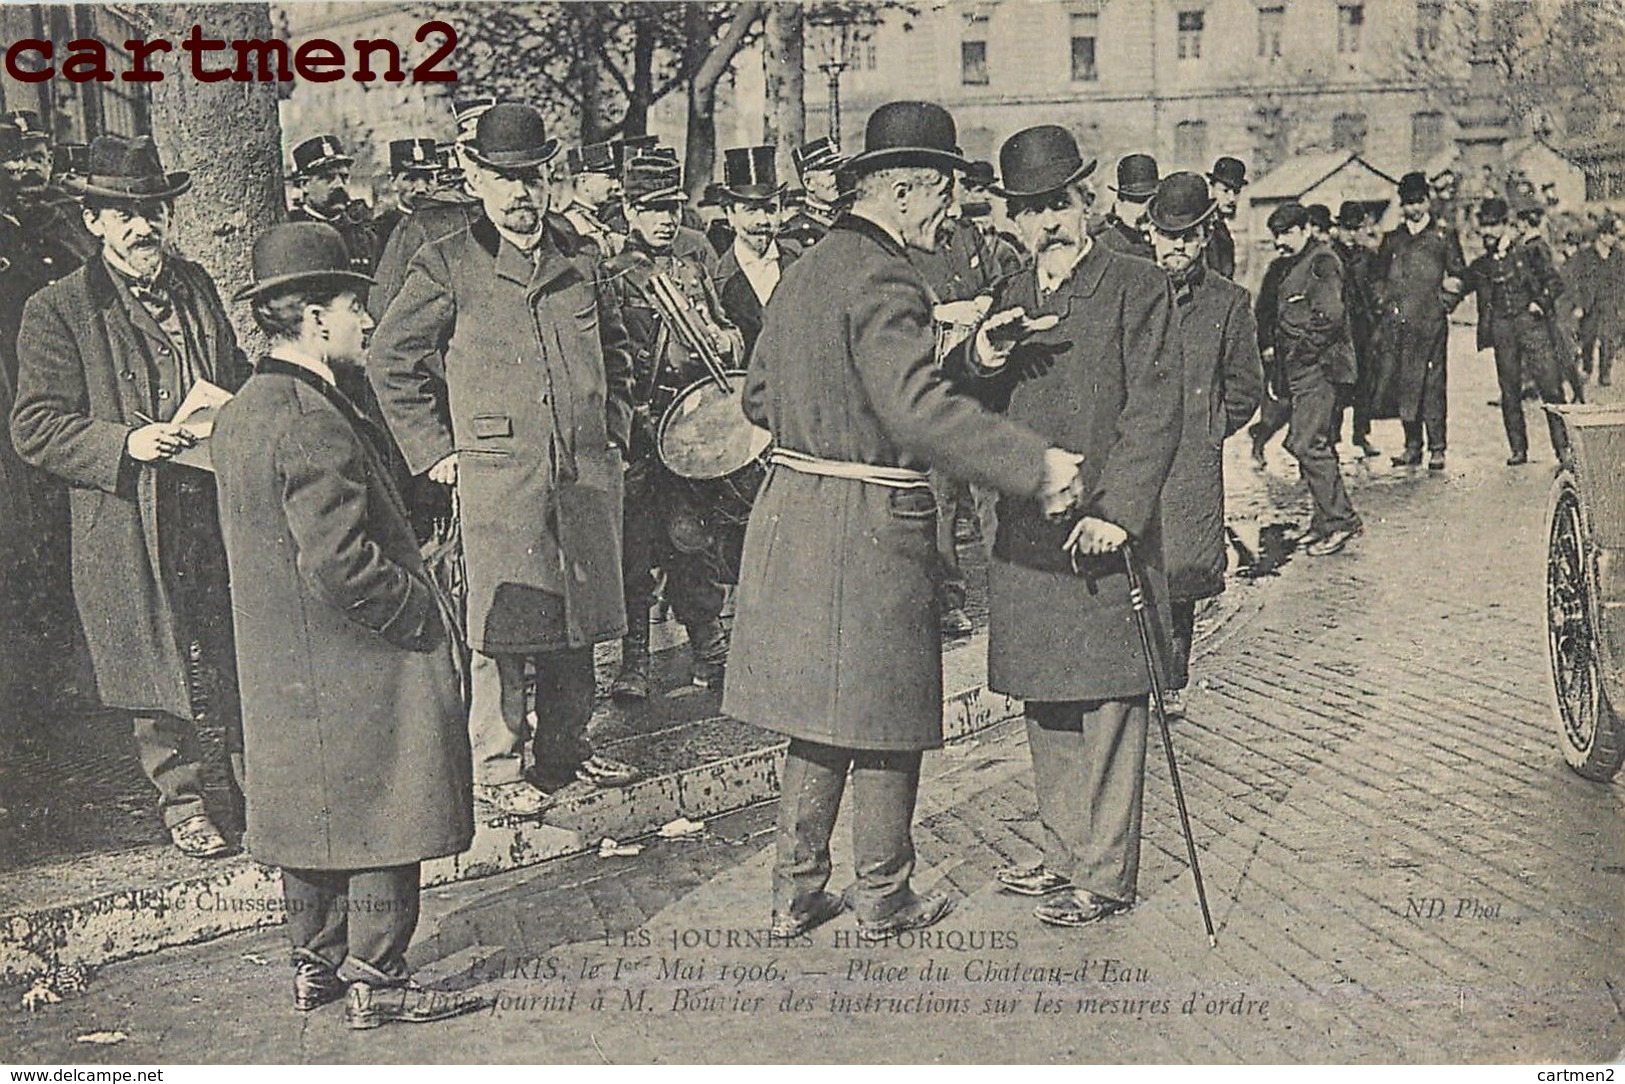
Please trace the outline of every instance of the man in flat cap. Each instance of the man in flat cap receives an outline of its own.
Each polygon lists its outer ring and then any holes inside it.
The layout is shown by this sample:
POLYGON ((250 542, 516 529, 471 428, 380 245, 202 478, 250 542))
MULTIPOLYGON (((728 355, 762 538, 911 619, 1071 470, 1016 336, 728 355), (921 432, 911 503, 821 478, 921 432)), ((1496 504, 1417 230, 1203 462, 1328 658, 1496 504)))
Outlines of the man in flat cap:
POLYGON ((1208 175, 1212 193, 1217 203, 1217 213, 1213 221, 1211 235, 1204 249, 1204 257, 1208 266, 1226 278, 1234 279, 1236 270, 1236 246, 1229 224, 1237 215, 1241 191, 1248 183, 1245 163, 1233 156, 1222 156, 1216 159, 1208 175))
POLYGON ((300 194, 288 213, 290 221, 317 221, 334 226, 346 240, 353 269, 362 274, 370 274, 382 249, 365 203, 351 197, 348 187, 354 160, 333 135, 318 135, 295 145, 292 152, 293 168, 289 178, 300 187, 300 194))
POLYGON ((1128 909, 1136 898, 1148 702, 1148 664, 1137 635, 1123 548, 1131 545, 1164 643, 1170 626, 1159 500, 1181 442, 1184 359, 1172 286, 1164 270, 1090 238, 1086 226, 1093 194, 1087 180, 1096 162, 1083 158, 1069 130, 1042 124, 1014 134, 1001 146, 998 194, 1035 262, 995 291, 993 313, 965 347, 966 368, 1009 416, 1057 446, 1081 450, 1082 506, 1058 521, 1020 493, 1000 496, 990 570, 989 688, 1024 700, 1042 832, 1041 862, 1000 870, 996 877, 1008 892, 1047 898, 1033 910, 1039 922, 1065 927, 1080 927, 1128 909))
POLYGON ((1448 314, 1460 297, 1465 264, 1456 230, 1433 214, 1430 190, 1425 174, 1412 171, 1401 178, 1398 189, 1402 221, 1385 235, 1372 261, 1371 273, 1380 312, 1384 386, 1376 390, 1385 417, 1391 408, 1403 422, 1405 437, 1404 453, 1393 458, 1393 466, 1420 466, 1426 437, 1429 469, 1444 469, 1446 447, 1448 314))
POLYGON ((1091 235, 1096 241, 1113 250, 1152 261, 1156 258, 1146 232, 1147 208, 1159 182, 1159 168, 1155 158, 1149 154, 1138 153, 1124 156, 1117 164, 1113 204, 1107 213, 1091 227, 1091 235))
POLYGON ((951 909, 949 897, 914 892, 911 827, 923 751, 942 743, 942 669, 931 573, 935 510, 925 471, 930 465, 1028 500, 1039 513, 1067 508, 1080 461, 1028 427, 994 416, 950 386, 937 364, 930 289, 906 257, 908 248, 931 250, 954 203, 954 173, 965 168, 951 115, 929 102, 892 102, 875 109, 867 123, 864 151, 847 163, 857 184, 853 209, 786 272, 768 308, 746 382, 744 411, 777 439, 774 463, 750 516, 738 595, 734 657, 722 704, 726 714, 789 736, 772 893, 774 935, 795 938, 841 911, 843 900, 825 891, 831 874, 830 838, 850 779, 856 880, 847 897, 864 935, 881 936, 934 924, 951 909))
POLYGON ((501 813, 534 817, 546 807, 552 790, 577 779, 592 784, 622 782, 630 769, 594 752, 585 732, 594 700, 593 645, 626 631, 619 572, 621 479, 630 423, 629 356, 619 305, 598 276, 599 256, 550 210, 549 184, 542 168, 557 154, 557 141, 546 137, 541 113, 527 105, 501 103, 483 112, 465 152, 469 186, 482 203, 482 217, 418 250, 374 337, 367 372, 410 470, 457 489, 467 576, 467 635, 472 650, 470 718, 476 797, 501 813), (523 766, 527 668, 535 674, 534 730, 529 778, 523 766))
POLYGON ((1372 347, 1378 313, 1372 274, 1375 250, 1372 217, 1366 205, 1356 201, 1344 201, 1340 206, 1331 231, 1331 245, 1344 267, 1345 302, 1357 369, 1355 384, 1342 388, 1334 422, 1333 445, 1341 443, 1343 413, 1346 407, 1353 407, 1352 435, 1354 444, 1365 458, 1374 458, 1381 453, 1370 442, 1373 392, 1378 366, 1372 347))

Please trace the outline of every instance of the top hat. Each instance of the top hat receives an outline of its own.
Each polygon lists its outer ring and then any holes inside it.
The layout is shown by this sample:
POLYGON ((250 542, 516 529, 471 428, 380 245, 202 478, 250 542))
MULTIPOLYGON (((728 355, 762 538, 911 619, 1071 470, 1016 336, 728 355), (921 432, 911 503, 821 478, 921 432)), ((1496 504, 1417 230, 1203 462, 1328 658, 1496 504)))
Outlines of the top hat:
POLYGON ((1084 159, 1071 132, 1057 125, 1038 125, 1015 133, 1001 145, 999 160, 1000 185, 993 186, 992 191, 1005 199, 1032 197, 1059 190, 1088 176, 1096 166, 1095 158, 1084 159))
POLYGON ((96 137, 89 147, 83 173, 65 178, 64 186, 75 195, 118 201, 140 202, 173 199, 191 188, 190 174, 184 171, 165 172, 155 143, 148 135, 129 139, 111 134, 96 137))
POLYGON ((1506 200, 1499 197, 1488 197, 1480 202, 1477 212, 1477 220, 1480 225, 1496 225, 1506 223, 1508 216, 1509 208, 1506 200))
POLYGON ((723 179, 718 188, 718 193, 726 202, 764 202, 781 195, 785 186, 778 181, 776 170, 776 148, 770 144, 749 147, 731 148, 724 151, 723 179))
POLYGON ((588 173, 608 174, 612 176, 619 172, 615 146, 609 142, 601 142, 568 149, 566 162, 568 171, 573 177, 588 173))
POLYGON ((1287 202, 1276 207, 1269 215, 1266 221, 1267 228, 1272 234, 1279 235, 1295 228, 1309 225, 1310 219, 1307 209, 1295 202, 1287 202))
POLYGON ((1333 221, 1328 205, 1316 203, 1305 206, 1311 225, 1319 229, 1328 230, 1332 227, 1333 221))
POLYGON ((840 167, 852 177, 887 168, 921 166, 948 172, 967 169, 969 165, 957 144, 957 130, 951 114, 940 105, 918 101, 896 101, 881 105, 870 116, 866 125, 863 150, 840 167))
POLYGON ((318 281, 336 281, 363 286, 375 282, 371 277, 352 270, 347 246, 342 235, 332 225, 316 222, 295 222, 276 226, 265 232, 257 239, 252 252, 252 282, 234 295, 234 300, 249 300, 290 287, 318 281))
POLYGON ((1161 180, 1148 206, 1149 220, 1156 229, 1169 234, 1182 233, 1210 219, 1219 204, 1212 196, 1208 183, 1201 175, 1187 170, 1169 174, 1161 180))
POLYGON ((1430 188, 1425 174, 1419 171, 1415 171, 1404 174, 1398 183, 1398 196, 1401 203, 1416 203, 1426 201, 1430 195, 1430 188))
POLYGON ((688 199, 681 186, 681 171, 676 162, 659 155, 642 154, 628 163, 623 180, 623 194, 627 205, 655 206, 680 204, 688 199))
POLYGON ((532 106, 518 103, 498 103, 483 112, 478 118, 474 135, 464 148, 469 158, 487 168, 516 171, 529 169, 542 165, 556 156, 559 146, 558 140, 546 137, 543 115, 532 106))
POLYGON ((24 143, 37 142, 48 142, 51 134, 42 123, 38 113, 28 110, 11 110, 4 115, 4 125, 17 131, 24 143))
POLYGON ((1345 229, 1354 229, 1365 225, 1369 217, 1366 207, 1360 201, 1346 200, 1340 204, 1336 219, 1336 225, 1345 229))
POLYGON ((1248 183, 1245 163, 1235 157, 1223 156, 1216 160, 1208 176, 1213 183, 1222 184, 1233 190, 1238 191, 1248 183))
POLYGON ((293 148, 292 157, 294 165, 293 176, 297 178, 306 177, 314 171, 330 166, 353 164, 354 158, 347 155, 338 140, 333 135, 321 135, 304 140, 293 148))
POLYGON ((398 174, 416 171, 433 171, 440 165, 436 142, 431 139, 411 138, 390 141, 388 145, 389 153, 389 166, 391 174, 398 174))
POLYGON ((1148 154, 1138 153, 1125 156, 1118 163, 1116 173, 1116 185, 1114 189, 1119 197, 1134 202, 1146 202, 1156 193, 1159 182, 1159 169, 1155 158, 1148 154))
POLYGON ((826 136, 811 140, 792 150, 792 158, 798 173, 804 177, 809 171, 833 170, 838 168, 844 161, 832 139, 826 136))

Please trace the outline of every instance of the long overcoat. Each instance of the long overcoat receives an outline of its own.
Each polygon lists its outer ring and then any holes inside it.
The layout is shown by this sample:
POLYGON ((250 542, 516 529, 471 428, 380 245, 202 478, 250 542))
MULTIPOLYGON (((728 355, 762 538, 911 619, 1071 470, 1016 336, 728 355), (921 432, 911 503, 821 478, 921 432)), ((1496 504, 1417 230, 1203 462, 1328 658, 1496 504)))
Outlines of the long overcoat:
POLYGON ((1437 218, 1415 235, 1403 223, 1386 234, 1372 260, 1371 281, 1377 295, 1379 328, 1377 332, 1378 375, 1373 385, 1373 418, 1398 417, 1413 421, 1425 416, 1442 415, 1445 406, 1448 315, 1460 294, 1444 290, 1445 277, 1460 278, 1466 269, 1456 230, 1437 218))
POLYGON ((322 377, 291 363, 267 358, 233 401, 220 410, 212 439, 222 526, 232 578, 245 748, 248 850, 261 862, 296 869, 368 869, 400 865, 458 852, 472 839, 471 762, 450 608, 426 572, 403 503, 377 445, 384 437, 322 377))
POLYGON ((487 653, 525 653, 583 646, 625 634, 619 569, 621 476, 631 417, 629 355, 619 304, 598 278, 596 251, 578 243, 568 226, 549 218, 535 258, 504 239, 487 219, 482 219, 424 246, 411 259, 405 281, 374 334, 367 370, 385 417, 412 473, 421 474, 453 451, 459 453, 457 486, 467 574, 469 646, 487 653), (597 498, 598 514, 560 519, 560 497, 571 482, 571 492, 597 498))
MULTIPOLYGON (((995 297, 994 313, 1019 305, 1029 314, 1052 313, 1061 317, 1057 327, 1024 340, 989 386, 993 403, 1008 397, 1007 413, 1054 444, 1084 454, 1085 513, 1126 529, 1140 560, 1156 614, 1153 629, 1166 641, 1169 621, 1158 504, 1179 444, 1182 424, 1182 347, 1169 277, 1155 265, 1095 243, 1054 293, 1040 300, 1034 268, 1009 279, 995 297)), ((1140 697, 1150 691, 1121 553, 1081 559, 1075 573, 1062 546, 1078 516, 1052 523, 1033 500, 1000 497, 990 575, 989 687, 997 692, 1037 701, 1086 701, 1140 697)))
MULTIPOLYGON (((795 738, 846 748, 917 750, 941 745, 941 644, 930 573, 935 552, 935 504, 928 489, 895 489, 853 480, 811 476, 774 466, 759 493, 746 531, 724 712, 795 738)), ((1004 491, 1034 495, 1042 488, 1045 442, 1029 429, 998 418, 950 387, 935 360, 931 293, 895 238, 865 219, 850 215, 785 271, 767 309, 744 389, 744 411, 783 447, 829 460, 924 469, 929 466, 1004 491)))
POLYGON ((1249 420, 1259 406, 1263 390, 1263 375, 1249 293, 1210 268, 1198 265, 1185 285, 1175 287, 1183 356, 1183 420, 1178 452, 1161 496, 1162 540, 1170 599, 1197 601, 1223 592, 1225 568, 1223 442, 1249 420))
MULTIPOLYGON (((101 698, 107 706, 193 716, 182 622, 159 552, 158 473, 194 469, 177 465, 139 466, 124 453, 129 432, 143 424, 136 414, 154 412, 151 361, 173 349, 170 338, 144 311, 132 317, 101 259, 93 259, 70 275, 39 291, 27 302, 18 339, 19 373, 11 436, 23 459, 70 484, 73 584, 101 698)), ((195 298, 202 320, 201 375, 229 391, 239 388, 249 371, 212 280, 201 266, 170 256, 166 273, 195 298)), ((188 524, 188 528, 213 531, 214 524, 188 524)))
POLYGON ((1588 244, 1577 251, 1562 268, 1567 285, 1568 302, 1564 307, 1571 310, 1577 308, 1584 311, 1580 321, 1580 333, 1617 340, 1620 332, 1622 295, 1625 285, 1621 280, 1625 261, 1619 250, 1613 250, 1606 259, 1600 255, 1593 244, 1588 244))

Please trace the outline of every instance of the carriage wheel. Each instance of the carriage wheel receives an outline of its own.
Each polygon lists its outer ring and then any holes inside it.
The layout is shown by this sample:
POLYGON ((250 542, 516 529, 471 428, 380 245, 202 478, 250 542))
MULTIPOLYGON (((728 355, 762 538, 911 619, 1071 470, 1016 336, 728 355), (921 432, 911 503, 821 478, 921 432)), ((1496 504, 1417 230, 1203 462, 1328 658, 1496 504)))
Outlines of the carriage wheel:
POLYGON ((1547 586, 1549 650, 1558 710, 1560 742, 1567 763, 1582 777, 1603 782, 1612 778, 1625 758, 1625 736, 1602 687, 1597 628, 1590 579, 1592 558, 1584 530, 1578 489, 1571 475, 1563 474, 1555 486, 1549 533, 1547 586))

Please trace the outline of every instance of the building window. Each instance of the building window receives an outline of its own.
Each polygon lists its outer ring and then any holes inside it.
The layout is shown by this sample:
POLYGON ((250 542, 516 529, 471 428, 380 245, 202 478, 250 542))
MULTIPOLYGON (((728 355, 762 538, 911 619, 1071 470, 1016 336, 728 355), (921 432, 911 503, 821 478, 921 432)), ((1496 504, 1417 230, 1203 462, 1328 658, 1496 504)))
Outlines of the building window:
POLYGON ((1418 54, 1427 55, 1439 50, 1441 42, 1441 31, 1444 6, 1442 0, 1418 0, 1416 7, 1416 20, 1415 43, 1418 54))
POLYGON ((1175 131, 1175 159, 1182 164, 1203 165, 1207 160, 1207 127, 1204 120, 1187 120, 1179 122, 1175 131))
POLYGON ((1339 53, 1350 54, 1358 53, 1361 48, 1361 37, 1364 21, 1364 4, 1356 3, 1345 3, 1338 6, 1338 27, 1337 48, 1339 53))
POLYGON ((1441 112, 1419 112, 1412 116, 1411 153, 1413 160, 1425 160, 1433 157, 1445 148, 1445 117, 1441 112))
POLYGON ((877 47, 875 42, 872 40, 865 45, 865 66, 867 70, 872 71, 877 70, 877 47))
POLYGON ((1177 41, 1176 52, 1179 60, 1197 59, 1201 57, 1202 36, 1205 20, 1205 12, 1197 9, 1177 12, 1177 41))
POLYGON ((1071 50, 1071 79, 1075 82, 1093 82, 1099 79, 1097 61, 1098 15, 1093 13, 1075 13, 1070 16, 1071 50))
POLYGON ((987 42, 983 40, 965 40, 961 46, 961 80, 963 85, 985 85, 989 83, 987 60, 987 42))
POLYGON ((1354 154, 1362 153, 1368 129, 1367 115, 1361 113, 1344 113, 1333 118, 1332 129, 1332 142, 1335 149, 1347 151, 1354 154))
POLYGON ((1258 8, 1258 57, 1270 60, 1279 59, 1282 55, 1282 36, 1285 18, 1285 6, 1270 6, 1258 8))

